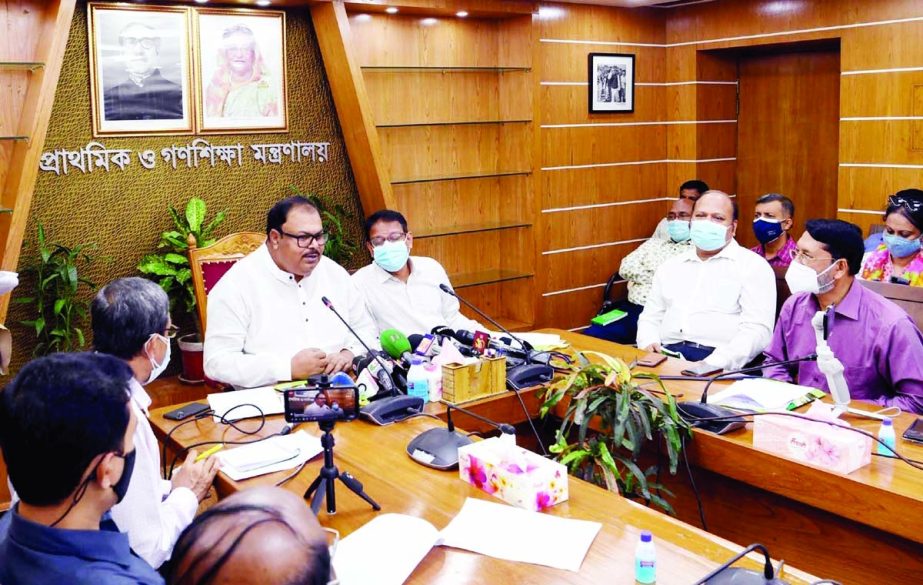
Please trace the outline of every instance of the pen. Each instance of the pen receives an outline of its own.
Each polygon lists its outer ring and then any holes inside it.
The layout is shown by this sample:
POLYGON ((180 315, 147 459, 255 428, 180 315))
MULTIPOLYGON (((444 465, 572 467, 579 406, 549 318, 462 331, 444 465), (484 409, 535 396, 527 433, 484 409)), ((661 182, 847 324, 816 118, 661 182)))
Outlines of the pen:
POLYGON ((207 458, 223 448, 225 446, 222 444, 218 444, 205 451, 198 455, 195 460, 196 463, 201 461, 207 458))

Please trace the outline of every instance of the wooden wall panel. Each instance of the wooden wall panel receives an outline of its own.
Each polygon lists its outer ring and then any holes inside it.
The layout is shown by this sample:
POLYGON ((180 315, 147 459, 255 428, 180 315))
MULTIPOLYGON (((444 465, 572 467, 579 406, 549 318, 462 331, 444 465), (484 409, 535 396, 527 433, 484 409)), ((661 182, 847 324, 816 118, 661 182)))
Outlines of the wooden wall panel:
MULTIPOLYGON (((923 86, 923 71, 914 71, 859 75, 842 75, 840 86, 841 93, 840 114, 843 117, 902 117, 923 115, 923 109, 917 99, 923 86)), ((920 55, 920 67, 923 67, 923 55, 920 55)))
POLYGON ((840 162, 846 163, 923 164, 923 145, 914 145, 912 141, 915 122, 907 120, 882 120, 880 121, 843 121, 840 125, 840 162))
POLYGON ((664 158, 666 143, 666 133, 664 125, 653 126, 598 126, 544 129, 545 139, 543 143, 542 166, 547 167, 604 163, 659 160, 664 158))
MULTIPOLYGON (((505 270, 523 273, 530 272, 534 259, 531 246, 531 241, 527 242, 524 236, 527 228, 453 235, 437 238, 429 238, 414 240, 414 252, 418 255, 433 257, 441 263, 451 278, 455 275, 505 270), (478 252, 475 254, 461 254, 461 250, 478 252)), ((462 286, 467 284, 453 281, 454 286, 462 286)))
POLYGON ((699 124, 693 128, 696 134, 696 150, 694 158, 701 159, 734 158, 737 154, 738 124, 699 124))
POLYGON ((542 310, 536 315, 536 324, 540 327, 548 327, 552 326, 567 329, 589 326, 589 321, 596 313, 601 303, 602 289, 594 288, 570 293, 550 296, 542 298, 542 310))
POLYGON ((541 98, 542 124, 582 124, 594 122, 647 122, 663 120, 666 109, 665 100, 668 88, 663 86, 635 86, 635 109, 633 113, 617 114, 593 114, 588 111, 588 86, 545 86, 541 87, 540 94, 541 98))
POLYGON ((640 243, 625 243, 617 245, 578 251, 569 253, 544 255, 539 262, 540 269, 545 275, 548 291, 557 291, 605 283, 611 274, 618 270, 623 258, 638 247, 640 243))
POLYGON ((697 179, 704 181, 712 188, 724 191, 732 195, 737 193, 736 180, 737 164, 735 160, 728 161, 701 163, 675 163, 668 165, 666 176, 667 184, 671 186, 675 184, 674 190, 686 180, 697 179))
MULTIPOLYGON (((843 33, 843 58, 842 67, 844 71, 909 67, 923 67, 923 22, 908 22, 879 26, 874 26, 851 29, 843 33)), ((923 4, 917 3, 916 16, 923 16, 923 4)), ((876 15, 873 20, 883 20, 880 16, 876 15)))
POLYGON ((870 235, 870 226, 877 224, 885 224, 882 215, 843 211, 838 212, 836 218, 853 223, 861 228, 864 236, 870 235))
POLYGON ((571 211, 566 213, 554 214, 553 221, 543 221, 543 239, 545 250, 555 250, 625 240, 648 238, 664 214, 664 201, 641 204, 571 211))
POLYGON ((588 70, 588 54, 593 52, 631 54, 635 54, 635 82, 665 82, 663 66, 664 48, 634 47, 582 44, 541 43, 543 71, 542 81, 567 82, 586 82, 588 70))
POLYGON ((665 32, 662 13, 656 9, 616 10, 602 6, 542 2, 542 8, 554 10, 556 15, 541 19, 541 38, 590 40, 597 41, 641 43, 663 44, 665 32))
MULTIPOLYGON (((535 293, 535 285, 531 277, 498 284, 489 284, 460 288, 457 292, 485 313, 500 322, 506 327, 513 330, 523 330, 522 324, 529 325, 524 329, 533 330, 532 297, 535 293)), ((461 313, 480 322, 488 329, 495 329, 481 317, 462 304, 461 313)))
POLYGON ((396 206, 407 218, 414 234, 434 233, 434 228, 442 229, 476 224, 495 223, 532 222, 532 182, 527 175, 479 178, 460 181, 444 181, 406 184, 394 186, 396 206))
POLYGON ((737 89, 736 85, 700 85, 686 84, 666 87, 666 112, 665 119, 672 120, 731 120, 736 119, 737 110, 736 103, 737 89))
POLYGON ((541 172, 542 196, 542 208, 547 209, 599 203, 630 201, 677 195, 676 187, 665 181, 666 163, 652 164, 600 167, 546 171, 541 172))
POLYGON ((923 188, 923 168, 914 169, 892 168, 870 168, 840 167, 839 172, 839 182, 840 186, 838 208, 878 211, 884 211, 887 204, 887 197, 897 191, 908 188, 923 188))

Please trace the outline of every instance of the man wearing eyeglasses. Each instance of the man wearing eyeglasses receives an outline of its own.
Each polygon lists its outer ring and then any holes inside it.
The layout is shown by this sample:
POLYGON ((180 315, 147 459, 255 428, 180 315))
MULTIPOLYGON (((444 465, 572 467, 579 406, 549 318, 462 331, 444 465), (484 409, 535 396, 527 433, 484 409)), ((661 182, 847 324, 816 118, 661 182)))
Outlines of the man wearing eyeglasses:
POLYGON ((209 378, 239 387, 255 387, 283 381, 300 380, 316 374, 330 374, 350 369, 353 356, 363 352, 361 345, 333 312, 324 305, 321 298, 326 296, 339 313, 366 343, 373 344, 376 337, 374 326, 363 301, 345 269, 323 255, 327 238, 318 209, 306 197, 294 196, 278 201, 267 213, 267 242, 233 266, 212 289, 208 299, 204 354, 205 373, 209 378))
POLYGON ((406 219, 401 213, 391 210, 379 210, 365 221, 366 245, 373 258, 373 263, 358 270, 353 276, 356 287, 364 297, 379 333, 387 329, 396 329, 408 335, 416 333, 424 334, 439 326, 472 331, 485 330, 479 323, 460 314, 458 300, 439 289, 440 284, 452 285, 444 269, 435 259, 419 256, 410 256, 413 240, 406 219))
MULTIPOLYGON (((779 361, 797 358, 815 353, 817 342, 811 319, 820 310, 834 306, 833 323, 828 322, 828 345, 845 368, 844 376, 852 398, 872 401, 883 406, 899 406, 902 410, 923 413, 923 337, 912 320, 900 307, 856 282, 864 249, 860 227, 841 220, 813 219, 807 222, 785 278, 793 295, 783 305, 769 346, 765 352, 768 361, 779 361)), ((764 376, 828 391, 826 378, 815 362, 803 362, 790 369, 778 366, 764 369, 764 376)))
POLYGON ((119 34, 119 43, 122 53, 122 60, 126 69, 127 79, 123 83, 104 89, 104 112, 106 121, 183 119, 183 98, 181 86, 161 76, 158 60, 161 44, 160 34, 151 26, 135 22, 127 25, 119 34))

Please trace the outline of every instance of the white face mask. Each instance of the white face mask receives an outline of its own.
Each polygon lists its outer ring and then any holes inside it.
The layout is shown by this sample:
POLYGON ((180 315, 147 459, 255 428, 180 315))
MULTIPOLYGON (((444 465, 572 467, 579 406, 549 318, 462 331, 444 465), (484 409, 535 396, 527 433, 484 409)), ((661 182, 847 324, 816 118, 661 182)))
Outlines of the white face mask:
POLYGON ((171 345, 170 340, 162 335, 156 333, 151 335, 151 338, 157 338, 161 340, 166 347, 164 357, 160 364, 155 363, 154 357, 148 356, 152 367, 152 370, 147 380, 144 384, 146 385, 152 382, 165 370, 169 363, 171 356, 171 345))
POLYGON ((802 292, 808 292, 814 294, 822 294, 828 292, 833 288, 835 281, 832 275, 832 269, 836 266, 836 262, 820 273, 816 273, 813 269, 797 261, 793 261, 786 272, 785 276, 785 280, 792 294, 796 294, 802 292))

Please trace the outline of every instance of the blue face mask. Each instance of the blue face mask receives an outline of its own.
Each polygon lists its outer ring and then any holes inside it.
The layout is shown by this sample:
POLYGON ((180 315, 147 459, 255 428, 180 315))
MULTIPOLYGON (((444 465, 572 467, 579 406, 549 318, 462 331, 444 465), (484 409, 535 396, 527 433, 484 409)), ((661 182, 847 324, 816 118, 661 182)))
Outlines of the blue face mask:
POLYGON ((673 241, 678 243, 687 241, 690 237, 690 225, 689 221, 678 219, 676 220, 669 220, 667 223, 668 230, 670 237, 673 241))
POLYGON ((389 272, 397 272, 406 264, 409 258, 409 249, 404 241, 391 242, 387 241, 381 245, 374 248, 374 261, 383 269, 389 272))
POLYGON ((690 236, 694 245, 701 250, 709 252, 718 250, 725 246, 727 240, 728 226, 722 225, 709 220, 700 220, 691 221, 690 236))
POLYGON ((780 220, 771 220, 763 218, 756 218, 753 223, 753 230, 756 237, 759 242, 764 245, 769 243, 779 238, 784 231, 780 220))
POLYGON ((912 255, 920 251, 921 247, 921 242, 919 238, 911 240, 903 238, 894 234, 884 233, 883 239, 892 257, 899 258, 904 258, 912 255))

